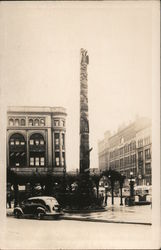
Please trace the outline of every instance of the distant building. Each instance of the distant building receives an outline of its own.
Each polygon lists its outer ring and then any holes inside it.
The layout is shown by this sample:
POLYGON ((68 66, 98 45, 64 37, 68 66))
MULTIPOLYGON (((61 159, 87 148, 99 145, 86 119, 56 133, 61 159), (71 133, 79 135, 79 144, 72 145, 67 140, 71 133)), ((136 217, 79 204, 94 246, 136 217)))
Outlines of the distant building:
POLYGON ((151 120, 147 118, 137 118, 136 121, 126 126, 119 128, 117 132, 112 136, 109 131, 105 133, 103 140, 98 143, 99 167, 100 170, 108 169, 110 168, 114 170, 118 171, 124 175, 128 178, 130 177, 130 172, 134 172, 133 173, 136 179, 138 185, 142 185, 144 184, 151 185, 152 181, 151 176, 151 166, 152 158, 151 160, 152 151, 151 153, 152 147, 152 141, 151 120))
POLYGON ((16 172, 32 172, 36 171, 41 172, 46 171, 50 169, 55 172, 63 172, 66 167, 65 135, 66 131, 66 110, 61 107, 9 107, 7 113, 7 168, 16 172))

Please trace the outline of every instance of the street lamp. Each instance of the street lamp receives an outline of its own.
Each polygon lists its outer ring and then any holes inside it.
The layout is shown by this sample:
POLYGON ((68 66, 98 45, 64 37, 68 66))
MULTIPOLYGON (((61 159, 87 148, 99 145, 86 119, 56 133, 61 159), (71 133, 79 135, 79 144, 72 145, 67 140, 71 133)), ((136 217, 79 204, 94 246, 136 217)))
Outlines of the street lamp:
POLYGON ((108 177, 110 181, 111 185, 111 189, 112 201, 112 205, 114 205, 114 178, 112 174, 112 177, 109 173, 108 177))
POLYGON ((128 179, 130 188, 130 194, 129 201, 129 205, 134 205, 134 187, 135 179, 133 175, 133 172, 130 172, 130 179, 128 179))
POLYGON ((125 176, 121 174, 120 177, 119 184, 120 182, 120 206, 124 205, 123 204, 122 197, 122 191, 124 180, 125 180, 125 176))
POLYGON ((64 166, 63 171, 63 189, 65 193, 66 190, 66 168, 64 166))

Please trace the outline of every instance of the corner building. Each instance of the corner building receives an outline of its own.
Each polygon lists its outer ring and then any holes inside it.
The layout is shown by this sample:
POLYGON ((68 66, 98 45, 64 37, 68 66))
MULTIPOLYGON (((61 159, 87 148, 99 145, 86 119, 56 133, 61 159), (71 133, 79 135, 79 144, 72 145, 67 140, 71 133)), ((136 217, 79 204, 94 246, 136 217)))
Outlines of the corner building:
POLYGON ((66 116, 67 116, 65 108, 59 107, 9 107, 7 113, 7 167, 15 172, 32 172, 36 171, 41 172, 51 170, 54 172, 63 172, 66 167, 65 137, 66 129, 66 116))
POLYGON ((110 168, 117 171, 126 176, 126 181, 130 176, 130 172, 133 172, 135 178, 138 185, 152 185, 152 179, 151 175, 152 169, 152 140, 151 123, 150 119, 141 117, 136 119, 133 123, 131 123, 127 126, 119 127, 118 132, 112 135, 108 130, 104 135, 104 140, 99 141, 98 145, 99 167, 100 170, 105 170, 110 168))

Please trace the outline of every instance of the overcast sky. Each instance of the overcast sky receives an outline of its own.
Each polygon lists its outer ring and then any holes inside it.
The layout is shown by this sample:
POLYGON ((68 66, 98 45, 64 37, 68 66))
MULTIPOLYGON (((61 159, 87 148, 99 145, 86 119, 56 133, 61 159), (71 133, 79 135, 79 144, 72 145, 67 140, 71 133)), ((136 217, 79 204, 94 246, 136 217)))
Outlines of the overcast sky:
POLYGON ((133 121, 136 115, 151 117, 152 113, 152 12, 153 2, 142 1, 133 1, 118 2, 115 1, 111 2, 69 2, 1 2, 1 53, 1 99, 4 105, 25 106, 64 106, 67 110, 67 123, 66 140, 67 166, 68 170, 78 168, 79 166, 79 109, 80 77, 80 48, 88 49, 89 59, 88 71, 89 105, 90 145, 94 149, 91 153, 91 167, 98 167, 98 161, 97 144, 98 140, 103 138, 104 132, 107 130, 115 131, 123 123, 128 124, 130 120, 133 121))

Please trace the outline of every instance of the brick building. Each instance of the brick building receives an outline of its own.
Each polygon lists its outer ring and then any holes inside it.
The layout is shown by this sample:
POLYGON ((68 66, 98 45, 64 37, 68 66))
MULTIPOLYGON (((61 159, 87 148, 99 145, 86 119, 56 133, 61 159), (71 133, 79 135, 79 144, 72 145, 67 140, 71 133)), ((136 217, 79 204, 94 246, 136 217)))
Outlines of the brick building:
POLYGON ((110 168, 114 170, 118 171, 123 174, 128 178, 130 177, 130 172, 133 172, 137 182, 140 185, 147 184, 151 185, 152 179, 151 181, 152 157, 151 159, 152 151, 152 142, 151 127, 151 123, 150 119, 146 118, 137 118, 135 121, 127 126, 121 127, 118 130, 115 134, 111 135, 109 131, 106 132, 103 140, 98 143, 99 166, 100 170, 108 169, 110 168))

